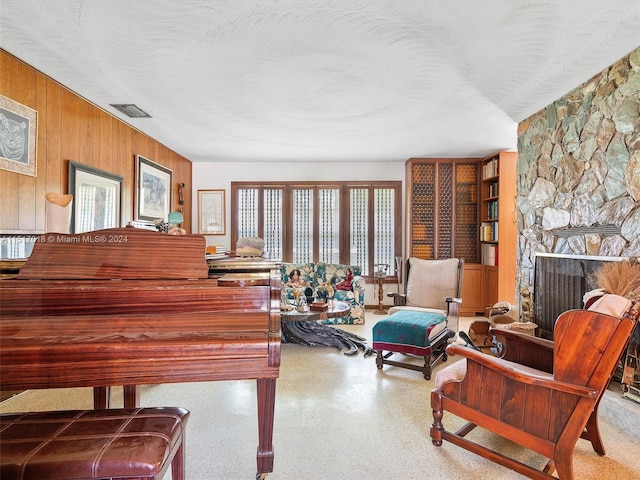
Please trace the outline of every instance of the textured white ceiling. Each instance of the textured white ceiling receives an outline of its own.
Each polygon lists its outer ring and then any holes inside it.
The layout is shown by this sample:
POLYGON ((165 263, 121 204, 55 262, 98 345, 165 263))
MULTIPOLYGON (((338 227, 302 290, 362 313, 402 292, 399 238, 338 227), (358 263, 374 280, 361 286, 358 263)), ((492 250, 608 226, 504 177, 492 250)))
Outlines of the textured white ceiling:
POLYGON ((482 156, 498 149, 516 149, 516 123, 538 111, 640 45, 640 1, 634 0, 271 0, 0 0, 0 47, 193 161, 394 161, 416 156, 482 156), (115 112, 110 103, 135 103, 154 118, 132 120, 115 112))

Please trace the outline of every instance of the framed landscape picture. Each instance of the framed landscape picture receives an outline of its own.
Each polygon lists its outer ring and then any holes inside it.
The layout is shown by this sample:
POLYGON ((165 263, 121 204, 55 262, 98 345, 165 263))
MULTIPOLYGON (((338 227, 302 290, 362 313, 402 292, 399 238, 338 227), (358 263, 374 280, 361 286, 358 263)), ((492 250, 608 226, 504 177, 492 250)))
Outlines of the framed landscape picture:
POLYGON ((219 190, 198 190, 198 204, 199 234, 225 235, 226 231, 225 218, 225 189, 219 190))
POLYGON ((36 176, 36 146, 37 112, 30 108, 4 96, 0 95, 0 168, 6 170, 30 176, 36 176))
POLYGON ((157 219, 167 220, 171 206, 172 174, 172 170, 162 166, 140 155, 137 155, 136 164, 136 209, 135 214, 136 220, 152 222, 157 219))
POLYGON ((70 233, 80 233, 109 228, 119 227, 121 223, 121 206, 123 177, 75 162, 69 161, 68 183, 70 192, 73 196, 70 233))

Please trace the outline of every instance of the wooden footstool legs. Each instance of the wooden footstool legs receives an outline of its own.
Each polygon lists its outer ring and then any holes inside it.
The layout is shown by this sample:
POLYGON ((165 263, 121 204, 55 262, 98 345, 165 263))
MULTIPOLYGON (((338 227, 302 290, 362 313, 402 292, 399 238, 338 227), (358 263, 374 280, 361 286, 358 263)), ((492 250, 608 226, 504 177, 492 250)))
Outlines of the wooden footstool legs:
POLYGON ((162 408, 145 408, 38 412, 0 415, 0 477, 4 480, 55 480, 129 478, 149 480, 160 480, 171 465, 172 480, 184 480, 184 437, 189 411, 181 408, 166 407, 162 408))

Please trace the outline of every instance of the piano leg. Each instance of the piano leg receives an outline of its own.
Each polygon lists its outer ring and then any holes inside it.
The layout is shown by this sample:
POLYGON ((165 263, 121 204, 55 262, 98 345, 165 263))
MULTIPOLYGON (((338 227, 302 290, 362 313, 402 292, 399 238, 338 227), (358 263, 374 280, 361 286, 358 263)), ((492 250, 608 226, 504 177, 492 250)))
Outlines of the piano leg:
POLYGON ((258 472, 256 478, 260 480, 265 478, 267 474, 273 471, 274 454, 273 449, 273 433, 274 419, 276 378, 269 378, 267 379, 257 379, 258 426, 259 442, 257 457, 257 468, 258 472))
POLYGON ((95 410, 106 409, 110 407, 110 386, 103 386, 101 387, 93 387, 93 401, 95 410))
POLYGON ((123 385, 123 396, 124 408, 134 408, 138 406, 139 394, 139 389, 137 385, 123 385))
MULTIPOLYGON (((94 409, 106 409, 110 408, 110 395, 111 391, 109 386, 102 387, 94 387, 93 391, 94 405, 94 409)), ((137 385, 125 385, 123 388, 123 398, 124 408, 134 408, 138 406, 139 390, 137 385)))

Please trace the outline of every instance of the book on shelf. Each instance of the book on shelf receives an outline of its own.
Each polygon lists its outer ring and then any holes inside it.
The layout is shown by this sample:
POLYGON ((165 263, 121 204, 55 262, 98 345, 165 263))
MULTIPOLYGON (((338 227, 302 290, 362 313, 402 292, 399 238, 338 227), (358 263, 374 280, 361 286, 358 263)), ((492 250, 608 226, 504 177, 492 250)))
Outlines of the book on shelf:
POLYGON ((488 202, 487 203, 487 218, 490 219, 497 219, 499 214, 498 200, 492 200, 488 202))
POLYGON ((482 264, 492 266, 498 266, 498 246, 491 244, 482 244, 482 264))
POLYGON ((498 221, 493 221, 491 222, 482 222, 480 228, 480 240, 483 242, 498 242, 498 221))
POLYGON ((498 158, 494 158, 489 161, 483 165, 483 179, 491 178, 497 176, 498 174, 498 158))
POLYGON ((480 232, 480 240, 484 242, 492 241, 491 240, 491 234, 492 226, 490 222, 483 222, 481 223, 480 232))

